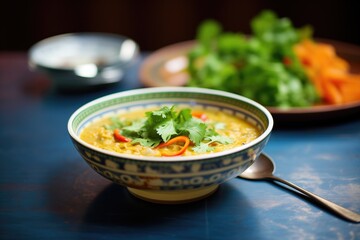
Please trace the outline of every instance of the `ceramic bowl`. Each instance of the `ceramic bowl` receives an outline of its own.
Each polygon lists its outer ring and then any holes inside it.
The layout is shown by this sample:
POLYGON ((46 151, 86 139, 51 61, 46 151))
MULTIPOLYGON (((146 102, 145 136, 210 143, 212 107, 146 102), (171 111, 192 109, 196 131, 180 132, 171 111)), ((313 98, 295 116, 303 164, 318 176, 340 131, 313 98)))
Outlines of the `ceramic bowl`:
POLYGON ((268 141, 273 125, 273 118, 266 108, 255 102, 241 96, 221 91, 199 88, 175 87, 155 87, 125 91, 105 96, 90 102, 81 107, 72 114, 68 122, 68 131, 73 143, 80 154, 90 167, 104 177, 118 184, 125 186, 134 195, 142 199, 153 202, 168 203, 179 203, 191 201, 203 198, 214 192, 220 184, 234 178, 248 168, 260 154, 268 141), (79 136, 84 127, 102 117, 116 112, 142 108, 159 107, 165 105, 198 106, 232 114, 253 124, 260 130, 261 135, 250 143, 226 151, 195 156, 159 157, 136 156, 127 154, 121 154, 97 148, 81 140, 79 136))
POLYGON ((118 82, 122 79, 124 72, 134 61, 138 55, 139 51, 138 45, 132 40, 124 36, 104 33, 70 33, 54 36, 40 41, 30 48, 29 53, 29 64, 31 68, 45 72, 53 80, 55 87, 65 89, 76 89, 118 82))

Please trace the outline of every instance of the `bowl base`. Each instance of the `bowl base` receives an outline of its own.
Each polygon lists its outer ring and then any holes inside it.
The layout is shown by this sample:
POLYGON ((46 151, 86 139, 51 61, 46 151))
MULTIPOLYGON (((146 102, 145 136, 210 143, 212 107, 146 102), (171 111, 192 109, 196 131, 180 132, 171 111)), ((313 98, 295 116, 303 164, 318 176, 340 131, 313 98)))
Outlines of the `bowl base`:
POLYGON ((127 187, 128 191, 133 195, 138 198, 149 202, 165 204, 175 204, 186 203, 199 200, 207 197, 212 194, 217 190, 219 185, 214 185, 206 187, 197 189, 181 190, 168 191, 154 190, 148 190, 138 189, 127 187))

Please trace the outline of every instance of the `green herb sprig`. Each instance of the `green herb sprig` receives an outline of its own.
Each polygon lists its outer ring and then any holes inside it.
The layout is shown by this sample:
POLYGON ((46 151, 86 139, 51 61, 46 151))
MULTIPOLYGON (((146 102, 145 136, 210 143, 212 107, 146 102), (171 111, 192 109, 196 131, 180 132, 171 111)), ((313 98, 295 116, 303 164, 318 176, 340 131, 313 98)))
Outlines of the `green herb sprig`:
MULTIPOLYGON (((194 145, 193 150, 197 152, 206 152, 212 150, 211 144, 215 142, 223 144, 231 143, 233 141, 229 137, 218 134, 215 129, 211 124, 207 124, 198 118, 192 116, 190 108, 184 108, 177 112, 175 106, 168 107, 163 105, 160 109, 146 112, 145 117, 124 123, 115 117, 111 118, 112 124, 104 127, 111 130, 116 128, 120 129, 122 135, 131 139, 131 143, 153 148, 157 146, 162 142, 166 142, 175 137, 180 136, 187 136, 194 145)), ((223 126, 221 123, 214 126, 223 126)))
POLYGON ((299 61, 293 50, 293 45, 305 38, 310 38, 312 33, 311 27, 307 26, 297 30, 288 18, 279 18, 273 11, 265 10, 255 17, 251 22, 252 35, 248 36, 241 33, 225 32, 220 24, 214 20, 206 20, 199 26, 196 38, 198 43, 188 54, 188 69, 190 77, 187 85, 192 86, 217 89, 236 93, 253 99, 266 106, 289 107, 314 105, 320 99, 299 61))

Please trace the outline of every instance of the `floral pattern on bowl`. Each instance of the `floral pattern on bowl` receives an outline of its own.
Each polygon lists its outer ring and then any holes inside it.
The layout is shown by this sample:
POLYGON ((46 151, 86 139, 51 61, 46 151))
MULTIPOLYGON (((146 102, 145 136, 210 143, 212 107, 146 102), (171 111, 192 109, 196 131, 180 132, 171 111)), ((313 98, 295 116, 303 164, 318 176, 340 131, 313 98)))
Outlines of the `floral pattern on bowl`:
POLYGON ((133 195, 152 202, 171 203, 178 203, 191 201, 205 197, 215 191, 220 184, 233 178, 248 168, 262 152, 270 136, 273 124, 273 120, 270 113, 262 106, 246 98, 221 91, 195 88, 175 87, 152 88, 132 90, 109 95, 95 100, 79 108, 70 118, 68 124, 68 131, 77 150, 90 167, 104 177, 118 184, 125 186, 133 195), (223 152, 206 154, 195 156, 183 156, 167 158, 161 157, 142 157, 126 154, 120 154, 97 148, 86 143, 80 139, 79 135, 83 128, 92 122, 104 116, 134 109, 174 104, 185 106, 200 106, 204 108, 215 108, 219 111, 225 111, 252 123, 260 130, 261 134, 258 138, 247 144, 223 152))

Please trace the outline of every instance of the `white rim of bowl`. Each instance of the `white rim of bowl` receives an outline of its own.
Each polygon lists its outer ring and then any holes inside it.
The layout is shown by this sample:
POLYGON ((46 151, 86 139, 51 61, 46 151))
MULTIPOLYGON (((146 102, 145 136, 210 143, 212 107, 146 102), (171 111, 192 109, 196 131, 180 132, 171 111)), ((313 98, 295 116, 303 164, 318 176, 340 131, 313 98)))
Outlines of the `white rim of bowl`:
POLYGON ((170 162, 188 161, 201 160, 215 158, 236 153, 259 143, 269 136, 272 130, 274 123, 271 113, 262 105, 248 98, 232 93, 216 90, 203 88, 189 87, 153 87, 149 88, 143 88, 110 94, 96 99, 85 104, 76 110, 70 117, 67 124, 68 132, 75 141, 94 151, 99 152, 105 155, 109 155, 113 157, 117 157, 135 160, 147 161, 170 162), (268 125, 264 132, 258 137, 252 141, 244 145, 227 150, 215 153, 205 154, 193 156, 183 156, 164 158, 166 157, 156 157, 146 156, 146 159, 142 156, 128 154, 124 154, 102 149, 94 146, 82 140, 72 129, 72 123, 77 115, 85 109, 95 104, 117 97, 124 97, 142 93, 170 92, 169 91, 175 92, 175 91, 179 92, 190 93, 194 92, 197 93, 204 93, 223 96, 236 99, 247 103, 254 106, 263 112, 267 118, 268 122, 268 125))

